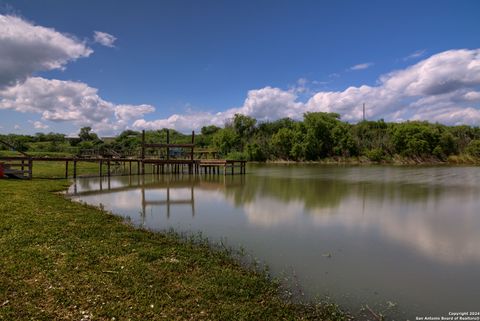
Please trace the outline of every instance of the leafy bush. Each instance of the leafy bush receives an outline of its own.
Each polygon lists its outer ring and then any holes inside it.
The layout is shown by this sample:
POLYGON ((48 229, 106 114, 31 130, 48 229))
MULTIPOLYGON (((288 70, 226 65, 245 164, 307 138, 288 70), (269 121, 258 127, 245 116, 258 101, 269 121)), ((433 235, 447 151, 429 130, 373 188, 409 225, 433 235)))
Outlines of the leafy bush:
POLYGON ((406 156, 424 156, 430 153, 429 143, 425 140, 416 138, 417 137, 412 137, 414 138, 410 138, 407 142, 406 148, 403 153, 406 156))
POLYGON ((227 154, 226 159, 237 160, 248 160, 248 158, 249 158, 247 153, 243 152, 234 151, 227 154))
POLYGON ((375 148, 370 150, 365 153, 366 157, 370 160, 375 162, 379 162, 383 160, 385 155, 383 149, 379 148, 375 148))
POLYGON ((266 160, 266 156, 260 145, 255 142, 256 143, 251 143, 247 144, 245 153, 248 155, 248 160, 255 161, 264 161, 266 160))
POLYGON ((292 148, 294 137, 294 131, 289 128, 282 128, 271 137, 271 144, 274 153, 277 158, 284 159, 289 159, 292 148))
POLYGON ((447 157, 447 156, 441 146, 437 145, 432 152, 433 156, 434 156, 440 160, 444 161, 447 157))
POLYGON ((214 134, 213 141, 214 145, 222 155, 227 155, 237 147, 239 143, 240 138, 231 127, 227 127, 218 131, 214 134))
POLYGON ((466 150, 467 154, 468 154, 475 157, 480 157, 480 141, 479 139, 475 139, 470 142, 466 148, 466 150))

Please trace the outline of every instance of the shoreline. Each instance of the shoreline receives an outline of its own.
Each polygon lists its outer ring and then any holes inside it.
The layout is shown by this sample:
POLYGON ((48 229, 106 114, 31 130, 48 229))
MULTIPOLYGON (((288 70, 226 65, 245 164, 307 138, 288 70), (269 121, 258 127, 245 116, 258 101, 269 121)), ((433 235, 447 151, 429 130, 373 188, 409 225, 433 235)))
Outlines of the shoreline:
POLYGON ((295 164, 308 164, 331 165, 378 165, 401 166, 446 166, 465 165, 480 166, 480 159, 477 159, 470 156, 450 156, 447 160, 443 161, 436 159, 415 159, 399 157, 395 157, 392 159, 387 159, 380 161, 372 161, 365 157, 341 157, 327 158, 316 161, 303 161, 281 160, 269 160, 262 162, 249 161, 249 163, 258 164, 288 164, 286 165, 295 164))
POLYGON ((279 283, 263 272, 244 266, 229 253, 220 251, 204 242, 182 239, 177 235, 147 231, 133 227, 120 218, 99 208, 69 200, 63 192, 69 187, 70 180, 34 179, 30 181, 10 180, 0 180, 0 197, 9 201, 0 203, 0 234, 2 242, 0 263, 2 267, 0 274, 0 294, 3 304, 0 309, 0 317, 8 319, 99 319, 103 320, 120 319, 260 319, 349 320, 349 316, 332 303, 300 304, 286 298, 279 283))

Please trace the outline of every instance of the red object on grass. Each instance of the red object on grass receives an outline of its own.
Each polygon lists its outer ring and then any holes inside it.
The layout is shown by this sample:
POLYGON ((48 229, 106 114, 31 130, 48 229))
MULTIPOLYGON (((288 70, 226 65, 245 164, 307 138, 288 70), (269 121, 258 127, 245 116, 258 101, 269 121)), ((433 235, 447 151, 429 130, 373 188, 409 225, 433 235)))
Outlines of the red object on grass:
POLYGON ((4 176, 4 168, 3 163, 0 163, 0 178, 3 178, 4 176))

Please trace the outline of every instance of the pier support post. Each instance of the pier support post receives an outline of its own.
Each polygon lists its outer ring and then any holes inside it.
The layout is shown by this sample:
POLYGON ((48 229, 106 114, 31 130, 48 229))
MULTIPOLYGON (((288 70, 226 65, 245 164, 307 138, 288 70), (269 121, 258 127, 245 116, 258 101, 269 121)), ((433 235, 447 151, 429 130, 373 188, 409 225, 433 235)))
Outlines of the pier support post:
POLYGON ((30 157, 28 160, 28 179, 32 179, 33 169, 33 161, 30 157))
POLYGON ((142 133, 142 142, 141 159, 141 173, 144 174, 145 174, 145 167, 144 163, 145 155, 145 130, 143 130, 142 133))

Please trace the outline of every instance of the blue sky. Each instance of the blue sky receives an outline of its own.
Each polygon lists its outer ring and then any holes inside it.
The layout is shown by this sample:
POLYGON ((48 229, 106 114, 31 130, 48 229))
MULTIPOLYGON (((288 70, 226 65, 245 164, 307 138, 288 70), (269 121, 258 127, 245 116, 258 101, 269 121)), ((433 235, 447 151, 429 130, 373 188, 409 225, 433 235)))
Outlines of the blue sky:
POLYGON ((157 129, 169 127, 188 132, 210 123, 221 125, 238 111, 261 120, 272 120, 282 117, 301 119, 303 113, 310 111, 338 111, 344 120, 355 122, 359 120, 362 102, 367 103, 367 118, 394 121, 421 119, 451 124, 465 123, 476 126, 480 125, 480 18, 480 2, 476 1, 92 1, 0 1, 0 133, 28 133, 56 131, 71 134, 87 124, 103 135, 115 134, 125 129, 157 129))

